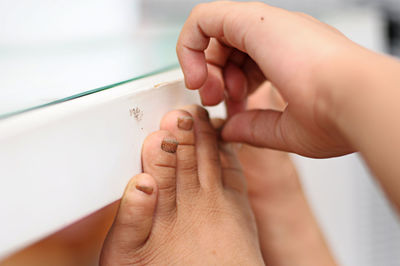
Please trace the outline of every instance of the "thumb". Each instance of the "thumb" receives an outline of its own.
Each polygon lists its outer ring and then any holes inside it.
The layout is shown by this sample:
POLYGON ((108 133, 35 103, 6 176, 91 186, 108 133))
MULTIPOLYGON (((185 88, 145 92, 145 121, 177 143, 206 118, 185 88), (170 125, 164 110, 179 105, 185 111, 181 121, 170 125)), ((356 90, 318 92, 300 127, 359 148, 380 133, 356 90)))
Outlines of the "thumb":
POLYGON ((285 141, 282 129, 282 112, 274 110, 251 110, 249 111, 242 112, 235 115, 227 121, 222 130, 222 137, 224 141, 243 142, 255 146, 269 148, 286 151, 290 151, 285 141))

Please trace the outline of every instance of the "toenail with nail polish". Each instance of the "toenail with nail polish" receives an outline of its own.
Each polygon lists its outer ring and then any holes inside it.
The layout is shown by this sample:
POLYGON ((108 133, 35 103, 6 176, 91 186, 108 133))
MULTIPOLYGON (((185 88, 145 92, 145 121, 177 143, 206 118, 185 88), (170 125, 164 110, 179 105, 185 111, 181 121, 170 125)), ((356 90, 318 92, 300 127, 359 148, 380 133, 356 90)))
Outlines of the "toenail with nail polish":
POLYGON ((149 195, 151 195, 153 192, 153 187, 144 185, 136 184, 136 186, 135 186, 137 190, 141 191, 149 195))
POLYGON ((177 124, 178 128, 185 130, 191 130, 193 126, 193 122, 194 122, 193 118, 189 116, 185 116, 187 117, 179 117, 178 120, 177 124))
POLYGON ((163 140, 161 144, 161 149, 166 152, 171 153, 175 153, 177 149, 178 145, 178 142, 176 140, 172 139, 169 139, 167 138, 163 140))

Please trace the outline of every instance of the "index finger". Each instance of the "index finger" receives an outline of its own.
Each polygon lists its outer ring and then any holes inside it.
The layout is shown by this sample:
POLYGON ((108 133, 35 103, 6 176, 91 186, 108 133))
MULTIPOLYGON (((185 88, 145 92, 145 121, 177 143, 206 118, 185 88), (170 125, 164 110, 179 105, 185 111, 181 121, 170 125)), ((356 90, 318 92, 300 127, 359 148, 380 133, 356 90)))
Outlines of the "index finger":
POLYGON ((261 14, 260 5, 264 8, 268 5, 257 3, 251 3, 223 2, 219 1, 214 3, 200 4, 194 8, 184 25, 178 40, 176 49, 178 58, 184 74, 186 86, 190 89, 197 89, 201 87, 207 78, 207 72, 206 61, 204 52, 208 46, 211 37, 216 38, 227 45, 246 53, 251 56, 254 52, 254 45, 248 41, 248 35, 250 31, 255 25, 255 21, 259 22, 263 17, 256 14, 261 14))

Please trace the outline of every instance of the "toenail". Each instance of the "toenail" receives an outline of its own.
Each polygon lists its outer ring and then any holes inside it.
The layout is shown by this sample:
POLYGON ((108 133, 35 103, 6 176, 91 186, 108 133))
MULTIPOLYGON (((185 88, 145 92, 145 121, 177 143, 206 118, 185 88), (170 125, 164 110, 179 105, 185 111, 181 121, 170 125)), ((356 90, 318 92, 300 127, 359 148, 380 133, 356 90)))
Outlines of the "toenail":
POLYGON ((210 119, 209 113, 208 110, 205 109, 201 107, 198 107, 198 114, 200 119, 204 121, 209 121, 210 119))
POLYGON ((175 153, 177 149, 178 145, 178 143, 177 141, 173 139, 166 138, 162 141, 161 145, 161 149, 165 151, 166 152, 171 153, 175 153))
POLYGON ((178 128, 185 130, 191 130, 193 126, 193 122, 194 122, 193 118, 189 116, 185 116, 183 117, 179 117, 178 120, 177 124, 178 128))
POLYGON ((153 187, 144 185, 136 184, 136 186, 135 186, 137 190, 141 191, 149 195, 151 195, 153 192, 153 187))

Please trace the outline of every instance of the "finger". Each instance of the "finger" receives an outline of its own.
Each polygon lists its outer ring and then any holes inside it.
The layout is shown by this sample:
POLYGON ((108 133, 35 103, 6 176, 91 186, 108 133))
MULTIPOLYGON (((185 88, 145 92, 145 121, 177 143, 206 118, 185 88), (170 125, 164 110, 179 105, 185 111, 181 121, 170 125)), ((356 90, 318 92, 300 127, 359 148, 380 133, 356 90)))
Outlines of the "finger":
POLYGON ((230 117, 242 111, 246 110, 247 96, 251 94, 259 88, 266 80, 264 75, 261 71, 257 64, 247 55, 243 58, 238 58, 234 51, 229 59, 229 60, 236 63, 228 62, 226 67, 224 71, 224 80, 227 88, 226 101, 226 105, 228 117, 230 117), (240 68, 235 65, 237 64, 241 64, 240 68))
POLYGON ((211 38, 208 46, 206 50, 204 51, 206 60, 208 64, 212 64, 222 69, 226 64, 227 61, 231 56, 233 49, 232 47, 226 45, 221 43, 218 39, 214 38, 211 38))
POLYGON ((206 106, 211 106, 216 105, 223 101, 225 96, 224 95, 224 84, 222 70, 218 67, 212 64, 207 64, 208 74, 207 78, 205 82, 199 90, 200 95, 202 104, 206 106))
POLYGON ((325 158, 344 155, 355 151, 351 148, 349 148, 347 144, 343 145, 343 140, 339 139, 332 139, 332 136, 321 134, 313 134, 313 132, 318 132, 319 128, 314 128, 309 125, 305 129, 304 125, 308 121, 300 121, 293 116, 288 107, 282 112, 274 110, 252 110, 240 113, 234 116, 226 122, 221 133, 223 141, 231 142, 240 142, 249 144, 255 146, 268 148, 295 153, 312 158, 325 158))
POLYGON ((263 73, 255 61, 245 53, 236 49, 229 55, 227 66, 231 61, 234 65, 238 66, 243 73, 246 79, 247 83, 247 94, 250 94, 260 86, 266 79, 263 73))
POLYGON ((245 76, 242 70, 237 66, 233 63, 229 62, 224 70, 224 77, 226 89, 227 90, 226 97, 226 105, 227 113, 228 117, 230 117, 237 113, 244 111, 246 109, 247 87, 247 81, 245 76))
POLYGON ((247 56, 241 68, 243 72, 246 77, 247 83, 247 94, 249 95, 253 93, 255 91, 267 80, 264 74, 254 60, 247 56))
POLYGON ((206 63, 204 51, 207 47, 211 37, 222 39, 230 46, 246 52, 246 36, 249 29, 254 27, 254 13, 249 11, 258 10, 254 8, 255 4, 249 6, 246 10, 249 16, 244 16, 241 3, 225 2, 213 2, 215 3, 202 4, 195 7, 185 24, 179 37, 177 45, 177 52, 178 58, 185 76, 185 80, 187 88, 200 88, 204 83, 207 77, 206 63))
POLYGON ((242 101, 237 102, 232 100, 228 97, 225 99, 225 103, 227 115, 228 119, 238 113, 242 112, 246 110, 247 100, 248 99, 245 99, 242 101))
POLYGON ((199 90, 201 99, 203 105, 208 106, 212 106, 218 104, 224 100, 225 88, 224 80, 223 75, 223 70, 225 66, 227 60, 231 52, 232 48, 229 47, 222 44, 215 38, 211 38, 209 45, 205 51, 205 55, 207 64, 207 69, 208 71, 206 79, 204 83, 199 90))
POLYGON ((225 85, 228 92, 228 95, 229 99, 235 102, 239 102, 244 101, 247 95, 247 82, 246 77, 243 72, 238 66, 233 63, 229 62, 224 69, 224 75, 225 85))
POLYGON ((234 116, 226 122, 222 131, 222 138, 226 141, 242 142, 259 147, 263 147, 288 151, 289 147, 286 145, 286 141, 282 125, 282 112, 271 110, 252 110, 240 113, 234 116))
POLYGON ((206 81, 200 89, 200 93, 203 105, 215 105, 219 103, 223 100, 223 94, 225 89, 225 94, 232 104, 228 104, 234 108, 228 108, 228 113, 234 114, 245 109, 236 107, 245 107, 244 101, 247 95, 249 83, 251 86, 250 91, 254 91, 265 79, 264 75, 254 61, 246 54, 236 49, 227 46, 223 44, 215 38, 211 38, 210 43, 205 52, 208 69, 208 75, 206 81))

